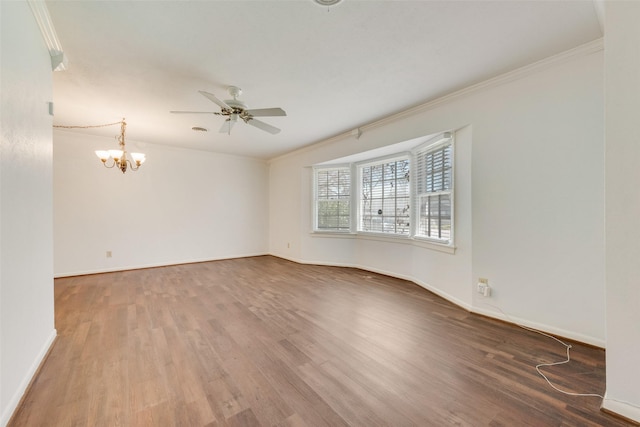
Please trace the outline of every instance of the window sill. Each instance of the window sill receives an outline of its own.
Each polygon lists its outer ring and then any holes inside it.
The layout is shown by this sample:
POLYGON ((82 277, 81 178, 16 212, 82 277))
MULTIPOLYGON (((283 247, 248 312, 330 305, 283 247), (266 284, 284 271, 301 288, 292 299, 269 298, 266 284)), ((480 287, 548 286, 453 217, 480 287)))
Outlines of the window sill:
POLYGON ((356 234, 357 238, 365 240, 384 241, 406 244, 411 244, 411 238, 407 235, 399 235, 389 234, 370 232, 358 232, 356 234))
POLYGON ((419 238, 412 238, 413 245, 420 247, 437 251, 449 254, 455 254, 456 250, 455 246, 448 245, 436 243, 425 239, 419 238))
POLYGON ((357 232, 359 233, 345 232, 313 231, 310 233, 311 237, 330 238, 356 239, 396 243, 405 244, 453 255, 456 251, 456 247, 437 243, 425 239, 406 236, 402 236, 388 235, 376 233, 369 233, 357 232))
POLYGON ((313 231, 309 234, 313 237, 332 238, 355 238, 357 235, 354 233, 349 232, 327 231, 313 231))

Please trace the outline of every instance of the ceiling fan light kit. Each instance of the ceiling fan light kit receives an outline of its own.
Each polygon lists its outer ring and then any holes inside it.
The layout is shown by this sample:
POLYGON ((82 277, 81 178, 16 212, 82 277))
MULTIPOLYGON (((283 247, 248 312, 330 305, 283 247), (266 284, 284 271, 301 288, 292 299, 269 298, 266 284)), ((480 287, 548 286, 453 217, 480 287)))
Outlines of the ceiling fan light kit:
POLYGON ((271 134, 276 134, 280 132, 280 129, 254 118, 255 117, 267 117, 286 116, 286 112, 280 108, 248 109, 248 105, 237 99, 243 93, 239 87, 231 86, 227 90, 233 99, 226 100, 222 101, 214 95, 205 91, 198 92, 216 104, 222 109, 218 112, 180 111, 171 111, 171 113, 178 114, 211 114, 225 116, 226 119, 219 131, 221 133, 226 133, 230 134, 231 130, 239 118, 246 123, 271 134))

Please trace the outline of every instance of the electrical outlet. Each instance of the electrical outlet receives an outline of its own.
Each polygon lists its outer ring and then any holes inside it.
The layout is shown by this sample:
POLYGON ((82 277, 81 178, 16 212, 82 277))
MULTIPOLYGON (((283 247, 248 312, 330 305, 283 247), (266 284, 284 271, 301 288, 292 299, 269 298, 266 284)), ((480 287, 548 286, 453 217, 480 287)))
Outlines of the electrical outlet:
POLYGON ((491 295, 491 289, 488 285, 484 287, 483 296, 485 297, 490 297, 491 295))
POLYGON ((477 292, 485 297, 490 297, 491 295, 491 289, 488 283, 488 279, 486 278, 478 278, 477 288, 477 292))
POLYGON ((485 297, 490 297, 491 295, 491 289, 489 285, 485 282, 480 282, 480 280, 477 284, 477 292, 485 297))

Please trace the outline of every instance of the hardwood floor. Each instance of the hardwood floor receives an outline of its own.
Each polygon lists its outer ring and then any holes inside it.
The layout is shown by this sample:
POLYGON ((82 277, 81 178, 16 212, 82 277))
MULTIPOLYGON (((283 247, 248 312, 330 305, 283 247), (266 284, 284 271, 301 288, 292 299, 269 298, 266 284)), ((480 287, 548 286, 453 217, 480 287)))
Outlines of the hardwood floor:
MULTIPOLYGON (((267 256, 59 279, 55 281, 56 326, 59 337, 10 426, 483 426, 623 426, 629 423, 599 411, 600 398, 567 396, 552 390, 533 368, 537 363, 562 360, 566 350, 554 341, 518 327, 468 313, 412 283, 355 269, 301 265, 267 256)), ((571 364, 545 369, 556 384, 574 392, 604 393, 604 351, 574 343, 571 364)))

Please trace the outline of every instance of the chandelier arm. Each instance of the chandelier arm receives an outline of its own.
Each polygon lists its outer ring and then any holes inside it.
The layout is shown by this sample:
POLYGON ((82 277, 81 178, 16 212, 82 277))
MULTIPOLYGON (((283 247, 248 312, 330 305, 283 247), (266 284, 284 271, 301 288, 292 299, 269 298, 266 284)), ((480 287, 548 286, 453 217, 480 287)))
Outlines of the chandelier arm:
POLYGON ((102 162, 105 167, 108 168, 112 168, 116 166, 116 164, 115 160, 112 159, 112 163, 111 166, 109 166, 107 165, 107 161, 104 161, 102 162))
POLYGON ((135 171, 137 171, 139 168, 141 166, 136 164, 134 167, 134 163, 136 162, 131 162, 130 160, 126 160, 129 164, 130 170, 135 171))

